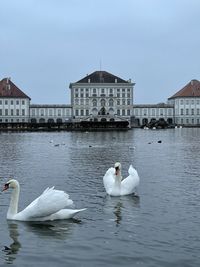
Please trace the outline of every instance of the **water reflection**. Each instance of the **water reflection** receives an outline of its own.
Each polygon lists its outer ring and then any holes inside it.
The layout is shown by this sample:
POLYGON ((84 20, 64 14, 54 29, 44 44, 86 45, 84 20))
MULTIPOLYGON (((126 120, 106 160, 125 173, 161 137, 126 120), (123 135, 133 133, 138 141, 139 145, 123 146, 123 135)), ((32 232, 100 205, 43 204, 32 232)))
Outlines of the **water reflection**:
POLYGON ((115 215, 115 219, 114 220, 116 224, 117 228, 121 224, 124 217, 133 217, 135 212, 135 208, 138 208, 140 204, 140 199, 138 195, 127 195, 129 196, 114 197, 106 196, 105 200, 105 204, 104 206, 106 213, 113 214, 115 215))
POLYGON ((10 265, 14 261, 19 250, 21 248, 21 244, 18 240, 19 233, 18 230, 18 224, 14 223, 8 222, 8 229, 10 238, 14 241, 9 245, 11 246, 5 246, 3 251, 5 252, 5 259, 6 263, 10 263, 10 265))
POLYGON ((68 220, 49 222, 51 221, 45 222, 25 222, 9 221, 7 222, 9 235, 13 242, 9 245, 5 245, 3 250, 5 254, 5 262, 11 264, 17 257, 17 255, 19 251, 22 246, 23 235, 25 235, 28 233, 32 233, 38 237, 44 239, 54 239, 65 240, 71 233, 74 224, 80 224, 82 220, 74 219, 75 218, 68 220), (21 237, 21 241, 17 240, 21 237))

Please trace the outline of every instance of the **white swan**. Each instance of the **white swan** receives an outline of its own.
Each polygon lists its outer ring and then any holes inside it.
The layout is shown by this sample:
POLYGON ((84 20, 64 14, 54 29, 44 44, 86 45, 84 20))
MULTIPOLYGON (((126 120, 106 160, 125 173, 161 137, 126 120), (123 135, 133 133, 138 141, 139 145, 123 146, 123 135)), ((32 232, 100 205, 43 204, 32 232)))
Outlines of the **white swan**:
POLYGON ((71 218, 79 212, 86 209, 63 209, 68 206, 74 203, 69 197, 68 194, 63 191, 55 190, 54 187, 48 188, 36 199, 31 203, 23 210, 20 212, 18 212, 18 205, 20 189, 20 186, 18 181, 14 179, 10 179, 4 186, 3 191, 7 190, 7 189, 11 188, 13 189, 11 197, 10 205, 7 214, 7 220, 30 221, 42 221, 67 219, 71 218))
POLYGON ((133 167, 131 164, 128 171, 129 175, 126 179, 122 179, 121 172, 121 164, 117 161, 114 166, 114 169, 113 167, 109 168, 103 178, 103 182, 105 189, 107 193, 108 194, 112 196, 117 196, 128 195, 134 193, 134 191, 139 184, 140 179, 137 172, 133 167))

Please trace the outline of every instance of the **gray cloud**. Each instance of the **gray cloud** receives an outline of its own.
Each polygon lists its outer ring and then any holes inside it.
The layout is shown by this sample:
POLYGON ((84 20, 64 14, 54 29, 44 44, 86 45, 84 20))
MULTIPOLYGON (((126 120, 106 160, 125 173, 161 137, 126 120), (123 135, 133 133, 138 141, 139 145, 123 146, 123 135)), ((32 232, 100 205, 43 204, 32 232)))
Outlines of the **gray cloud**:
POLYGON ((135 103, 154 103, 163 102, 193 78, 198 79, 200 66, 199 53, 200 39, 198 27, 200 23, 199 11, 200 1, 172 0, 167 1, 161 0, 108 0, 84 0, 73 0, 65 1, 45 0, 41 1, 37 0, 2 0, 0 4, 1 11, 0 23, 1 37, 1 47, 0 51, 1 59, 0 73, 1 77, 11 76, 12 80, 32 98, 32 103, 70 103, 70 96, 69 83, 77 81, 87 74, 99 69, 101 64, 101 68, 125 79, 131 78, 136 83, 135 90, 135 103))

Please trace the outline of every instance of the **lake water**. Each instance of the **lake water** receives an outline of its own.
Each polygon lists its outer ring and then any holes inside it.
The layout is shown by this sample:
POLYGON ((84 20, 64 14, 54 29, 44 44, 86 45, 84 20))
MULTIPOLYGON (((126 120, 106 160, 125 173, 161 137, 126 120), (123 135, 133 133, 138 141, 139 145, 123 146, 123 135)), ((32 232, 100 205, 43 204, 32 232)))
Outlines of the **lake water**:
POLYGON ((0 192, 0 267, 9 264, 15 266, 85 266, 146 266, 150 267, 181 266, 200 266, 200 158, 200 128, 181 128, 183 129, 151 130, 134 129, 129 131, 91 132, 18 133, 0 133, 0 186, 3 187, 4 183, 11 177, 17 179, 21 185, 21 191, 19 205, 20 210, 41 194, 46 187, 55 185, 57 189, 66 190, 74 202, 76 208, 88 208, 83 212, 78 214, 73 220, 69 220, 41 223, 7 222, 6 215, 10 199, 10 191, 0 192), (102 182, 102 178, 108 168, 112 166, 116 161, 120 161, 122 165, 122 175, 126 178, 129 165, 132 164, 138 171, 140 178, 140 184, 138 190, 138 196, 110 197, 106 195, 102 182), (5 251, 4 246, 10 248, 5 251))

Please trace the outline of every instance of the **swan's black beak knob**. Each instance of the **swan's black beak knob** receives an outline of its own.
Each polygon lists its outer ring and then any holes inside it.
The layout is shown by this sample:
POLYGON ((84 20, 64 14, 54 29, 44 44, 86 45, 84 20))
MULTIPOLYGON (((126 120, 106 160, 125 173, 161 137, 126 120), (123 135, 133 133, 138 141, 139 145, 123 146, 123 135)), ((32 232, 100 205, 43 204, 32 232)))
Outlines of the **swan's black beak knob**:
POLYGON ((9 187, 9 183, 6 183, 3 188, 2 191, 6 191, 9 187))

